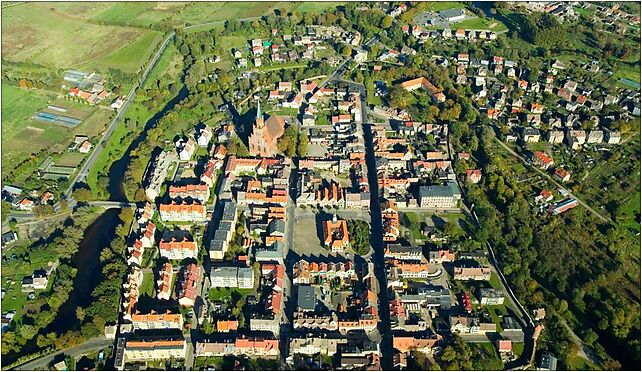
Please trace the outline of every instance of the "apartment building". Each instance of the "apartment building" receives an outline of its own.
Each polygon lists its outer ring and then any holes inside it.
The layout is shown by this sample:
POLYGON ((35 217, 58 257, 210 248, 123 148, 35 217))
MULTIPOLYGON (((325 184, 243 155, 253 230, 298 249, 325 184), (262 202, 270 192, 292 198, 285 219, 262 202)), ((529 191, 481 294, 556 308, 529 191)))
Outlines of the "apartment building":
POLYGON ((176 186, 169 186, 169 195, 171 199, 179 198, 184 199, 189 198, 193 200, 198 200, 203 203, 208 202, 210 195, 210 187, 206 184, 188 184, 190 185, 176 186))
POLYGON ((183 339, 178 339, 174 340, 170 339, 158 339, 149 341, 137 340, 126 341, 124 355, 124 362, 163 360, 174 359, 185 359, 187 348, 187 342, 183 339))
POLYGON ((135 330, 164 329, 181 329, 183 324, 183 318, 182 314, 162 313, 158 314, 154 312, 148 314, 134 314, 130 317, 135 330))
POLYGON ((155 157, 150 160, 147 171, 145 191, 146 195, 149 200, 153 201, 160 195, 161 187, 167 176, 167 173, 171 162, 176 160, 174 155, 170 152, 162 151, 155 157))
POLYGON ((180 282, 180 286, 177 297, 180 305, 189 307, 194 306, 195 301, 198 294, 197 292, 201 279, 201 269, 196 263, 191 263, 184 268, 180 282))
POLYGON ((210 276, 211 287, 249 289, 254 288, 254 272, 252 268, 244 267, 239 267, 219 266, 211 269, 210 276))
POLYGON ((421 208, 442 209, 452 209, 457 207, 457 203, 461 198, 461 193, 456 183, 454 182, 448 182, 447 185, 442 185, 420 186, 419 189, 419 204, 421 208))
POLYGON ((186 258, 196 258, 198 253, 198 247, 196 242, 191 240, 187 237, 183 237, 181 241, 173 237, 169 241, 161 240, 159 244, 159 248, 160 256, 172 260, 182 260, 186 258))
POLYGON ((181 222, 194 222, 205 221, 207 217, 206 209, 204 205, 196 204, 184 204, 186 203, 178 204, 173 202, 169 204, 161 204, 159 207, 160 216, 162 221, 181 222))

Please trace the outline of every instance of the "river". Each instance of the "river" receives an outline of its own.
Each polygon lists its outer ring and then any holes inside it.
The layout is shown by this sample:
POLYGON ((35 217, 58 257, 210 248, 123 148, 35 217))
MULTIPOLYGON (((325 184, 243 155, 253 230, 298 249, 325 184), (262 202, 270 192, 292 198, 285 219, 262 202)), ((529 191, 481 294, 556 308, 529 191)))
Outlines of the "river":
POLYGON ((63 332, 70 329, 74 329, 78 322, 76 316, 76 306, 87 307, 91 302, 91 294, 102 278, 102 274, 100 260, 100 254, 102 250, 110 244, 115 235, 115 230, 117 226, 121 221, 119 217, 120 209, 109 209, 101 215, 85 230, 84 237, 79 246, 79 249, 72 259, 72 264, 78 270, 73 285, 74 290, 70 295, 69 299, 59 308, 57 316, 52 326, 54 330, 63 332))
POLYGON ((108 173, 109 181, 107 189, 109 193, 109 201, 127 202, 128 200, 124 190, 124 182, 126 170, 131 158, 131 151, 137 147, 142 142, 147 138, 147 131, 155 127, 164 115, 174 109, 175 106, 188 96, 189 91, 184 84, 176 96, 167 103, 162 109, 146 122, 144 128, 136 138, 132 142, 122 157, 118 160, 114 162, 110 168, 108 173))

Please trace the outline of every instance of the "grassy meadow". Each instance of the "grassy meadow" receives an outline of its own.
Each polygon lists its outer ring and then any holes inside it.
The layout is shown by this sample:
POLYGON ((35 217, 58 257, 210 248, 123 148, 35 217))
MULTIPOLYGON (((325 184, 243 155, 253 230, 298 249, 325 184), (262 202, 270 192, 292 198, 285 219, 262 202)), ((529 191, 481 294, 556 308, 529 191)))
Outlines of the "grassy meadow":
POLYGON ((98 66, 119 68, 122 64, 127 65, 146 60, 154 49, 140 44, 146 41, 149 45, 159 37, 159 32, 138 28, 96 24, 90 21, 89 15, 102 9, 106 4, 88 5, 81 3, 26 3, 4 9, 2 13, 2 42, 3 58, 10 61, 28 61, 54 68, 90 67, 98 66), (144 50, 149 55, 142 57, 138 54, 115 53, 125 46, 138 43, 137 50, 144 50), (76 11, 72 8, 77 4, 80 8, 76 11))

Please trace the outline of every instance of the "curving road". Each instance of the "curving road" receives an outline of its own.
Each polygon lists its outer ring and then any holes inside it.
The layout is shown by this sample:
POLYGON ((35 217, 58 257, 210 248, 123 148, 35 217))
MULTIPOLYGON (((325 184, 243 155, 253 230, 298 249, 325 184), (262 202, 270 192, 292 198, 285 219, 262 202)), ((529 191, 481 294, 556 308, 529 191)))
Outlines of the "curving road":
POLYGON ((92 351, 102 349, 111 346, 114 341, 103 337, 91 339, 79 345, 69 348, 47 355, 13 368, 13 370, 23 371, 44 370, 49 370, 48 365, 55 359, 63 355, 68 355, 75 358, 92 351))

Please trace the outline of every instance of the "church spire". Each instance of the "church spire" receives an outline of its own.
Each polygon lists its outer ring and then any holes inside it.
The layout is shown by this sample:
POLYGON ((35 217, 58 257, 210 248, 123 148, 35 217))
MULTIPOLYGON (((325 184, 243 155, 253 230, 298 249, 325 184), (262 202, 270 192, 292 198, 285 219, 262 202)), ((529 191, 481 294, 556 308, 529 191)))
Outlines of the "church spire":
POLYGON ((261 128, 263 127, 264 123, 264 121, 263 116, 261 111, 260 100, 258 102, 256 118, 255 123, 256 127, 261 128))

